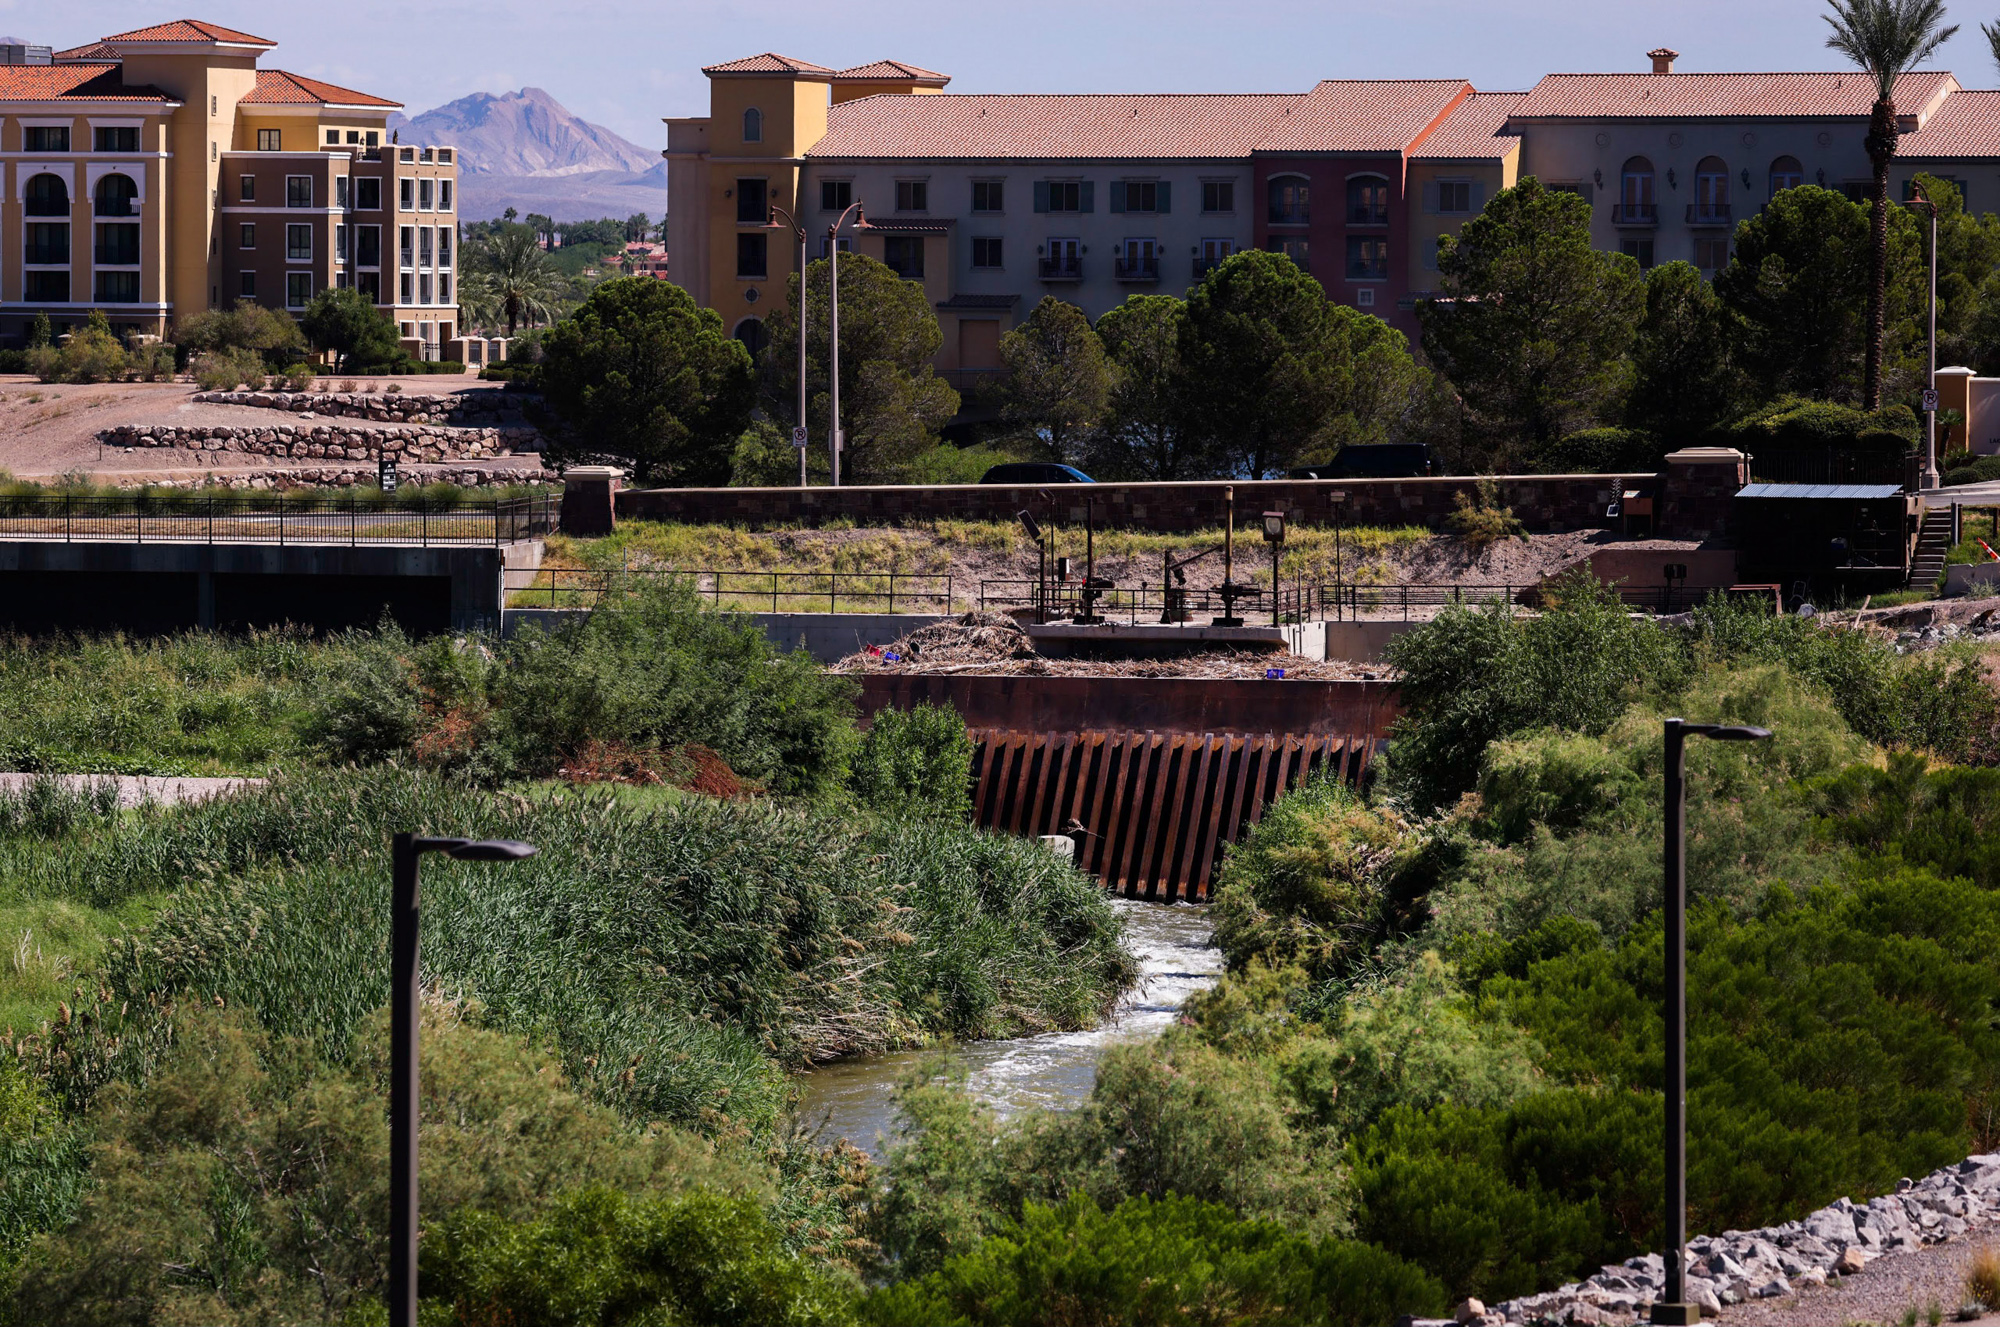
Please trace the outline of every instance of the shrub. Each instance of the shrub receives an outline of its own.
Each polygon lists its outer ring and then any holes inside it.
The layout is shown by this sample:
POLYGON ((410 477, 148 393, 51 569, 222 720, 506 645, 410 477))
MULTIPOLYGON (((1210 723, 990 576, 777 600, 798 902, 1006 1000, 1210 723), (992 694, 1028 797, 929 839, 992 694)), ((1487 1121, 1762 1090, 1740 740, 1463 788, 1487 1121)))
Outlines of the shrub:
POLYGON ((1535 458, 1538 472, 1553 474, 1597 474, 1654 472, 1660 468, 1666 449, 1654 435, 1642 429, 1606 427, 1574 432, 1542 450, 1535 458))
POLYGON ((1422 1271, 1370 1245, 1339 1239, 1311 1240, 1268 1222, 1242 1220, 1221 1206, 1170 1195, 1162 1199, 1132 1198, 1107 1211, 1081 1197, 1054 1207, 1031 1204, 1005 1232, 954 1258, 925 1278, 881 1290, 862 1306, 864 1320, 896 1327, 911 1323, 1010 1325, 1144 1322, 1163 1324, 1304 1322, 1355 1325, 1385 1322, 1402 1313, 1441 1313, 1446 1300, 1440 1285, 1422 1271))
POLYGON ((934 706, 926 703, 909 710, 885 709, 877 713, 851 764, 850 784, 859 803, 886 816, 936 815, 961 821, 971 817, 971 763, 975 748, 958 713, 948 705, 934 706))
POLYGON ((135 346, 132 350, 129 363, 130 371, 141 380, 149 382, 160 381, 172 381, 177 372, 178 356, 177 348, 170 344, 157 342, 135 346))
POLYGON ((1967 1265, 1964 1288, 1967 1299, 1990 1309, 2000 1303, 2000 1251, 1989 1247, 1976 1251, 1967 1265))
POLYGON ((0 373, 21 374, 30 372, 29 352, 25 350, 17 350, 0 348, 0 373))
POLYGON ((44 382, 89 383, 120 380, 125 375, 128 363, 125 351, 111 331, 108 321, 101 312, 93 312, 85 326, 73 332, 60 349, 31 352, 30 359, 35 372, 44 382))
MULTIPOLYGON (((307 341, 290 314, 243 299, 231 307, 199 310, 177 320, 174 340, 182 352, 192 355, 214 354, 232 351, 253 353, 263 364, 263 372, 276 372, 300 358, 307 351, 307 341)), ((239 381, 249 381, 253 375, 246 373, 239 381)))
POLYGON ((26 347, 30 350, 53 345, 53 331, 51 321, 46 312, 39 311, 29 320, 26 338, 26 347))
POLYGON ((1456 510, 1445 521, 1446 528, 1457 534, 1475 551, 1482 551, 1494 543, 1507 538, 1525 538, 1525 525, 1513 515, 1512 509, 1499 506, 1498 486, 1491 478, 1480 478, 1476 484, 1476 496, 1469 496, 1462 489, 1453 495, 1456 510))
POLYGON ((192 375, 199 386, 206 391, 230 391, 246 385, 254 389, 263 387, 266 371, 264 357, 254 351, 242 349, 224 349, 198 354, 191 363, 192 375))
POLYGON ((308 362, 300 361, 287 366, 279 376, 284 387, 291 391, 298 392, 310 390, 317 375, 315 366, 308 362))
POLYGON ((698 1193, 667 1201, 636 1201, 611 1190, 593 1189, 563 1200, 538 1219, 522 1220, 475 1210, 453 1215, 424 1239, 420 1279, 430 1308, 423 1320, 471 1327, 499 1321, 531 1322, 552 1327, 592 1327, 611 1322, 694 1322, 719 1327, 852 1322, 851 1285, 786 1253, 778 1229, 753 1200, 698 1193))

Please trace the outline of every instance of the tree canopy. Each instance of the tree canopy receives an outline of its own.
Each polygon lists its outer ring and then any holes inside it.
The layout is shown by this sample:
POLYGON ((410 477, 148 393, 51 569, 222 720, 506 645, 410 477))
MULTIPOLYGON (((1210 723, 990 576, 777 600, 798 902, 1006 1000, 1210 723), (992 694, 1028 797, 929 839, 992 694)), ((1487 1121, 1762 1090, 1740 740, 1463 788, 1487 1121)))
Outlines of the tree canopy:
POLYGON ((374 301, 353 287, 328 287, 318 292, 299 318, 300 328, 315 350, 336 352, 339 368, 366 371, 393 364, 404 356, 395 325, 375 307, 374 301))
POLYGON ((1082 444, 1107 411, 1112 379, 1104 345, 1081 307, 1045 295, 1023 322, 1000 338, 1000 354, 1009 371, 1003 416, 1013 422, 1026 425, 1046 449, 1050 460, 1070 464, 1082 459, 1082 444))
POLYGON ((573 316, 556 325, 544 339, 541 383, 547 405, 560 422, 551 449, 558 459, 610 458, 632 466, 641 482, 696 486, 727 483, 732 448, 749 421, 755 397, 755 371, 744 345, 725 334, 718 313, 698 307, 684 289, 647 278, 620 278, 601 283, 573 316))

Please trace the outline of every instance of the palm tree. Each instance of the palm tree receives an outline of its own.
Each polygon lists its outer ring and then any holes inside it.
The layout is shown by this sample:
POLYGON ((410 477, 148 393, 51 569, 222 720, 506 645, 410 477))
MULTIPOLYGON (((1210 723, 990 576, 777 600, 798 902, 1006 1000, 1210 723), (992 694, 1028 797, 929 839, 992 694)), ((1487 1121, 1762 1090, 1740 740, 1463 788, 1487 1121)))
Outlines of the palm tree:
POLYGON ((1826 44, 1847 56, 1876 82, 1876 96, 1864 145, 1873 165, 1873 238, 1864 385, 1864 409, 1879 408, 1887 258, 1887 187, 1889 164, 1896 150, 1897 124, 1894 96, 1897 79, 1930 57, 1959 27, 1941 25, 1944 14, 1943 0, 1827 0, 1832 14, 1823 16, 1833 31, 1826 44))
POLYGON ((468 314, 477 322, 505 320, 509 337, 514 336, 520 321, 537 322, 552 320, 567 292, 567 284, 540 247, 535 233, 527 227, 509 226, 496 235, 485 235, 465 253, 466 270, 459 295, 468 314))
POLYGON ((2000 21, 1992 24, 1981 24, 1981 31, 1986 37, 1996 65, 2000 65, 2000 21))

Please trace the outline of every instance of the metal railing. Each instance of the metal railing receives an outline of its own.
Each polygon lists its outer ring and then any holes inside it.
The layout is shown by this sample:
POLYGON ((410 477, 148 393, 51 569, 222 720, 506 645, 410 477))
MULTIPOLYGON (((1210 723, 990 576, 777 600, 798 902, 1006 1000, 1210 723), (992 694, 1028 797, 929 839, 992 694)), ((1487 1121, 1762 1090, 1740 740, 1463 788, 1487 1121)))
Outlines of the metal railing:
POLYGON ((417 501, 402 505, 348 493, 313 492, 304 494, 248 493, 227 495, 162 493, 106 495, 35 494, 0 498, 0 536, 75 541, 312 544, 358 545, 364 543, 445 544, 488 543, 496 545, 544 536, 555 529, 559 501, 552 496, 494 500, 417 501))
POLYGON ((1038 264, 1039 278, 1044 281, 1069 280, 1082 280, 1082 266, 1080 258, 1045 258, 1039 260, 1038 264))
POLYGON ((123 197, 113 198, 99 197, 93 200, 93 214, 97 217, 119 218, 136 216, 131 199, 123 197))
POLYGON ((550 568, 513 570, 506 574, 507 605, 514 608, 592 608, 622 587, 669 579, 690 580, 696 592, 716 607, 747 611, 840 613, 845 612, 954 611, 954 584, 952 576, 888 571, 788 571, 780 570, 647 567, 620 569, 550 568))
MULTIPOLYGON (((1447 607, 1476 608, 1497 601, 1529 608, 1542 607, 1544 590, 1540 583, 1343 583, 1284 585, 1278 590, 1276 622, 1287 623, 1390 617, 1406 620, 1447 607)), ((1242 586, 1226 599, 1219 587, 1180 589, 1143 582, 1138 587, 1106 586, 1096 593, 1093 610, 1098 616, 1132 625, 1153 622, 1182 622, 1202 626, 1229 612, 1251 626, 1273 624, 1272 592, 1268 586, 1242 586)), ((1053 621, 1072 618, 1083 609, 1083 587, 1075 582, 1050 583, 1040 593, 1034 580, 981 580, 978 606, 982 612, 1026 607, 1053 621)), ((1627 608, 1657 615, 1684 612, 1700 606, 1718 591, 1711 587, 1691 588, 1676 582, 1651 586, 1619 585, 1617 593, 1627 608)))
POLYGON ((1614 225, 1627 226, 1658 226, 1658 210, 1656 204, 1622 203, 1613 203, 1612 208, 1612 220, 1614 225))
POLYGON ((136 265, 140 264, 139 247, 136 242, 131 244, 97 244, 94 249, 94 259, 97 266, 119 266, 136 265))
POLYGON ((31 217, 68 217, 72 210, 67 197, 57 199, 29 197, 24 202, 24 215, 31 217))
POLYGON ((1729 203, 1709 204, 1691 203, 1686 206, 1686 224, 1698 226, 1717 226, 1730 224, 1732 219, 1732 209, 1729 203))
POLYGON ((1159 277, 1159 265, 1156 257, 1129 257, 1121 254, 1114 257, 1114 278, 1123 281, 1157 281, 1159 277))

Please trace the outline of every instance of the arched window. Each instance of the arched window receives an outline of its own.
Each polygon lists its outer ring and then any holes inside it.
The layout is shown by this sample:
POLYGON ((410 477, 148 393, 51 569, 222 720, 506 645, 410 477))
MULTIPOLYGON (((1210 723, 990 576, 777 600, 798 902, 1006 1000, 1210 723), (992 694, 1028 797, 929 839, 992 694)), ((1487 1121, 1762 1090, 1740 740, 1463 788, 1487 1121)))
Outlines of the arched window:
POLYGON ((1282 225, 1303 225, 1309 222, 1308 182, 1304 176, 1277 176, 1269 181, 1268 200, 1269 223, 1282 225))
POLYGON ((754 359, 758 357, 768 340, 764 325, 759 319, 751 318, 744 320, 737 325, 733 333, 734 338, 743 343, 754 359))
POLYGON ((1621 171, 1620 202, 1620 220, 1628 222, 1647 222, 1656 220, 1655 178, 1652 163, 1644 157, 1633 157, 1626 161, 1621 171))
POLYGON ((94 196, 94 214, 99 217, 129 217, 135 215, 133 205, 137 195, 137 186, 129 176, 119 173, 110 173, 99 179, 94 196))
POLYGON ((748 143, 760 143, 762 139, 763 116, 760 110, 754 107, 745 110, 743 114, 743 142, 748 143))
POLYGON ((1803 169, 1797 158, 1787 155, 1778 158, 1772 162, 1770 169, 1770 193, 1774 195, 1783 190, 1801 186, 1803 182, 1803 169))
POLYGON ((1728 167, 1720 158, 1712 156, 1701 159, 1696 168, 1696 196, 1694 220, 1696 224, 1727 222, 1730 218, 1729 184, 1728 167))
POLYGON ((1347 220, 1349 225, 1386 225, 1388 221, 1389 182, 1381 176, 1355 176, 1347 182, 1347 220))
POLYGON ((61 176, 45 173, 30 178, 26 184, 25 205, 26 216, 65 217, 69 215, 70 205, 67 187, 61 176))

